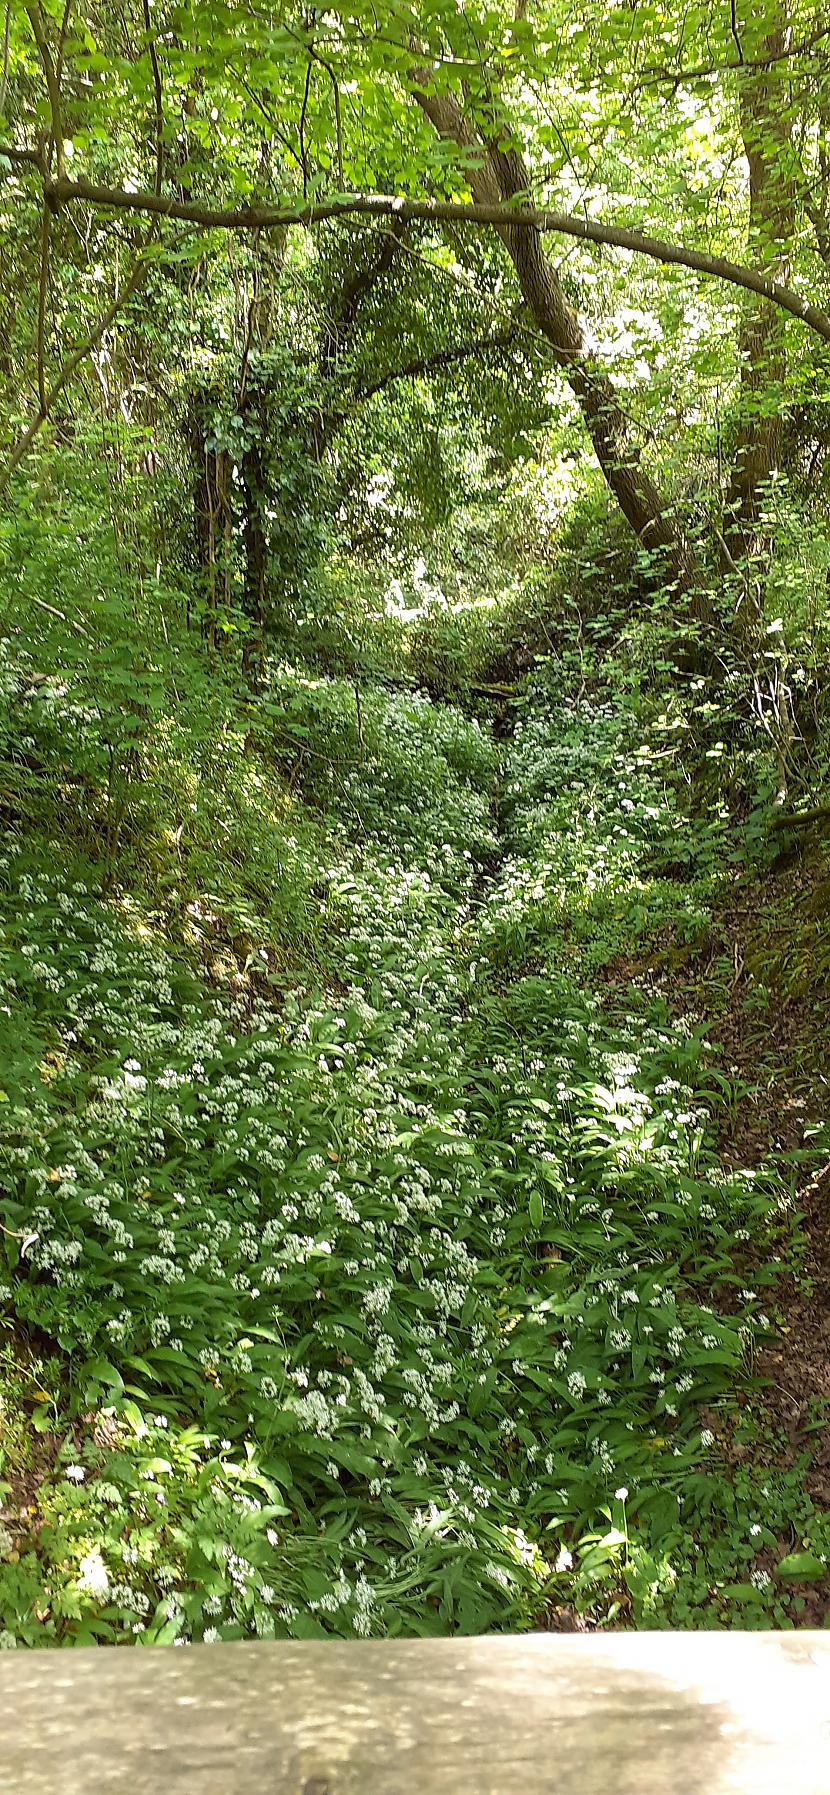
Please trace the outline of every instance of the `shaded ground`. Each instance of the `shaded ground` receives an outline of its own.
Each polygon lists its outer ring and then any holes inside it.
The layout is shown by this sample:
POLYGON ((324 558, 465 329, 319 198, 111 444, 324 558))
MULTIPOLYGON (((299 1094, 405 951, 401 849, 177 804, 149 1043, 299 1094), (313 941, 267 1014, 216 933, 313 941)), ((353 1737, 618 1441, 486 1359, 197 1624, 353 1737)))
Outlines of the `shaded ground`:
MULTIPOLYGON (((717 1064, 736 1078, 742 1093, 736 1108, 720 1112, 719 1145, 725 1163, 737 1166, 791 1163, 802 1251, 799 1264, 784 1274, 775 1292, 777 1323, 775 1339, 759 1353, 755 1368, 762 1388, 753 1402, 758 1438, 754 1450, 741 1437, 741 1412, 748 1400, 741 1396, 734 1420, 739 1438, 726 1437, 712 1415, 725 1461, 738 1464, 753 1456, 759 1464, 786 1470, 801 1462, 803 1487, 818 1507, 830 1507, 830 1146, 816 1156, 812 1143, 830 1124, 830 981, 821 947, 825 932, 830 956, 830 919, 824 916, 827 899, 826 862, 793 864, 759 882, 738 885, 715 917, 704 949, 686 955, 668 931, 652 946, 652 956, 618 956, 605 971, 611 985, 652 985, 679 1015, 693 1011, 708 1021, 717 1064)), ((805 1589, 801 1626, 824 1626, 830 1615, 830 1576, 805 1589)), ((774 1567, 772 1553, 757 1560, 760 1569, 774 1567)))
MULTIPOLYGON (((743 1101, 723 1134, 723 1154, 737 1163, 754 1164, 764 1158, 800 1154, 830 1118, 828 1099, 830 993, 807 938, 800 963, 796 954, 800 929, 813 920, 827 873, 819 865, 790 868, 741 893, 718 921, 732 950, 734 971, 723 1012, 716 1018, 712 1033, 728 1066, 736 1066, 746 1089, 743 1101), (770 996, 760 1009, 754 1002, 765 975, 770 996), (783 982, 778 951, 783 944, 783 982), (792 975, 792 989, 786 991, 788 969, 792 975)), ((758 1371, 765 1381, 764 1412, 792 1462, 809 1451, 806 1487, 817 1504, 830 1505, 830 1435, 822 1411, 830 1399, 830 1152, 817 1161, 793 1162, 796 1205, 803 1222, 803 1262, 777 1293, 781 1314, 780 1336, 759 1357, 758 1371)))

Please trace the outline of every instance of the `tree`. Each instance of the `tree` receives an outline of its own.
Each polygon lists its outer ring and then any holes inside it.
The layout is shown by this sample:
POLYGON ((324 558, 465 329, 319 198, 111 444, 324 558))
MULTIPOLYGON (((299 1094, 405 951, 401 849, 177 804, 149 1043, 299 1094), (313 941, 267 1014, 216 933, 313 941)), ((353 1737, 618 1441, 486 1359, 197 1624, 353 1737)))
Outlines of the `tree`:
MULTIPOLYGON (((673 492, 659 471, 660 429, 646 466, 630 410, 587 334, 579 310, 580 280, 565 284, 543 243, 551 234, 699 272, 763 300, 745 322, 743 418, 729 500, 734 517, 748 525, 776 451, 776 432, 758 395, 782 372, 780 316, 790 315, 830 342, 830 318, 821 304, 782 283, 794 203, 779 179, 790 151, 789 128, 776 103, 785 69, 814 70, 828 31, 802 6, 795 18, 715 19, 699 29, 635 14, 649 45, 644 60, 622 10, 596 14, 559 0, 530 25, 522 10, 475 13, 442 3, 418 18, 417 73, 410 30, 392 10, 378 17, 350 4, 319 17, 263 2, 244 11, 220 0, 207 9, 190 0, 176 11, 173 31, 157 28, 143 1, 72 31, 34 0, 13 23, 8 60, 8 193, 15 209, 39 204, 41 228, 32 367, 36 401, 6 462, 6 482, 27 452, 53 406, 154 259, 188 254, 192 231, 268 232, 369 219, 386 225, 379 256, 413 222, 493 229, 509 258, 530 316, 575 395, 608 486, 649 555, 679 585, 694 589, 702 583, 673 492), (751 264, 736 263, 722 252, 730 236, 716 221, 710 248, 678 240, 702 215, 686 191, 664 234, 610 217, 596 163, 612 168, 606 144, 647 93, 702 94, 726 71, 741 93, 743 141, 751 152, 751 264), (100 246, 113 300, 49 381, 48 318, 54 308, 56 255, 64 260, 77 214, 100 246), (573 193, 574 177, 598 196, 588 216, 537 203, 534 145, 550 163, 559 141, 558 178, 573 193), (150 240, 129 226, 135 266, 116 294, 114 242, 124 242, 123 220, 153 220, 150 240), (545 104, 569 95, 568 124, 543 127, 527 95, 539 92, 545 104), (584 124, 582 95, 602 94, 594 135, 584 124)), ((347 349, 362 300, 344 290, 318 365, 322 387, 348 389, 325 407, 330 433, 339 408, 355 403, 347 349)), ((684 99, 650 126, 649 153, 677 176, 666 184, 662 216, 683 179, 684 99)), ((409 357, 409 371, 448 365, 466 346, 450 341, 409 357)), ((250 450, 244 485, 251 499, 259 482, 250 450)), ((249 420, 253 403, 252 343, 246 388, 249 420)), ((609 291, 619 264, 603 263, 609 291)), ((249 531, 250 566, 262 557, 249 531)), ((484 355, 497 332, 480 337, 484 355)), ((592 263, 580 255, 583 280, 592 263)))
POLYGON ((515 147, 500 148, 497 136, 505 130, 504 120, 492 119, 493 135, 488 143, 470 126, 453 95, 432 92, 425 71, 415 72, 415 97, 441 137, 468 152, 469 186, 481 207, 502 208, 506 221, 495 226, 515 268, 521 290, 536 325, 550 343, 581 408, 601 470, 624 515, 646 549, 654 552, 664 571, 684 589, 695 581, 694 564, 673 510, 645 469, 612 385, 587 348, 578 314, 566 298, 557 273, 544 251, 537 227, 513 222, 511 203, 529 194, 530 184, 523 158, 515 147))
MULTIPOLYGON (((749 195, 748 250, 750 260, 778 281, 787 281, 795 222, 795 192, 789 84, 784 57, 791 36, 783 5, 776 7, 777 16, 758 43, 760 65, 738 74, 741 133, 747 162, 749 195)), ((786 366, 785 319, 776 309, 763 301, 746 304, 739 339, 740 367, 739 423, 726 504, 726 540, 735 561, 756 557, 765 546, 761 518, 765 490, 778 465, 782 435, 782 411, 786 366)), ((745 604, 741 611, 745 628, 752 622, 748 614, 756 607, 745 604)))

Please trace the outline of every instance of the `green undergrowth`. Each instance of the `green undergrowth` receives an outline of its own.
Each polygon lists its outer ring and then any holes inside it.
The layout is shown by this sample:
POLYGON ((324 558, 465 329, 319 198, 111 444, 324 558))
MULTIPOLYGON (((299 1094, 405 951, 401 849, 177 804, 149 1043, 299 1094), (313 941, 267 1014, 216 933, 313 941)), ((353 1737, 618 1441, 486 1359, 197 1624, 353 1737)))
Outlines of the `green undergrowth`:
POLYGON ((720 809, 689 822, 666 729, 631 701, 526 691, 513 732, 497 743, 486 720, 416 694, 276 665, 257 700, 211 684, 211 707, 181 697, 154 726, 146 700, 116 794, 97 712, 65 673, 47 676, 8 648, 4 746, 11 826, 0 862, 4 991, 0 1020, 3 1251, 9 1346, 0 1368, 4 1408, 0 1606, 5 1645, 447 1633, 535 1626, 559 1605, 646 1625, 793 1624, 800 1579, 823 1575, 829 1530, 783 1473, 724 1470, 718 1441, 775 1318, 775 1283, 794 1230, 788 1168, 728 1166, 716 1150, 718 1114, 732 1099, 699 1015, 678 1020, 660 997, 602 983, 613 957, 671 925, 694 944, 729 856, 728 826, 720 809))

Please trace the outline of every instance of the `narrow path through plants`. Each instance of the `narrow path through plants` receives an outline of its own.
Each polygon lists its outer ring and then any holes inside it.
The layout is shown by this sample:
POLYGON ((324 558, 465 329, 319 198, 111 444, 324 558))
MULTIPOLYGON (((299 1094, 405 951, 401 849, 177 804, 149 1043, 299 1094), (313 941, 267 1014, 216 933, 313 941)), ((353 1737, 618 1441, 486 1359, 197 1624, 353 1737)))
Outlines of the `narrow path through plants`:
MULTIPOLYGON (((667 913, 692 941, 707 922, 698 879, 679 889, 674 866, 690 835, 657 741, 625 706, 529 692, 504 740, 454 707, 370 687, 355 744, 351 686, 281 672, 270 700, 275 730, 328 727, 338 778, 309 761, 301 796, 319 837, 318 900, 325 921, 331 1000, 287 978, 267 938, 252 945, 247 985, 218 993, 129 899, 99 899, 80 861, 68 871, 14 843, 3 862, 12 998, 7 1014, 5 1236, 11 1310, 43 1349, 13 1386, 15 1402, 55 1444, 34 1503, 25 1470, 9 1486, 1 1590, 8 1637, 92 1640, 427 1633, 562 1623, 563 1612, 619 1624, 788 1624, 798 1617, 797 1577, 822 1577, 830 1533, 792 1471, 725 1461, 722 1446, 756 1350, 769 1336, 778 1257, 792 1236, 790 1193, 778 1169, 738 1165, 718 1150, 717 1120, 733 1093, 706 1047, 706 1019, 676 1016, 663 993, 603 981, 613 958, 655 938, 667 913)), ((264 788, 273 777, 268 709, 239 753, 264 788)), ((225 925, 204 896, 196 909, 201 960, 225 925)), ((217 804, 222 780, 211 766, 193 802, 217 804)))

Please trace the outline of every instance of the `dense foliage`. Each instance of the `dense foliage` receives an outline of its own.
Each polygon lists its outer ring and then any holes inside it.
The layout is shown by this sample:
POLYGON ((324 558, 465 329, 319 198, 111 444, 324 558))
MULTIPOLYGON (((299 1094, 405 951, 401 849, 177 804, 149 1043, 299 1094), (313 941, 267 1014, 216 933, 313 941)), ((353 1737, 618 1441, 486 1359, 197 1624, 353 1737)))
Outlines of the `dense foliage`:
POLYGON ((830 37, 808 4, 698 9, 679 20, 650 8, 342 8, 321 14, 257 4, 52 6, 8 6, 0 93, 4 295, 0 581, 0 1267, 0 1645, 417 1634, 568 1624, 792 1626, 826 1608, 830 1522, 808 1450, 823 1413, 809 1381, 788 1442, 764 1393, 787 1323, 817 1272, 806 1212, 818 1217, 828 1144, 823 1024, 830 982, 828 866, 827 200, 830 37), (516 218, 531 203, 632 230, 642 254, 556 238, 516 218), (642 234, 686 256, 669 275, 642 234))

